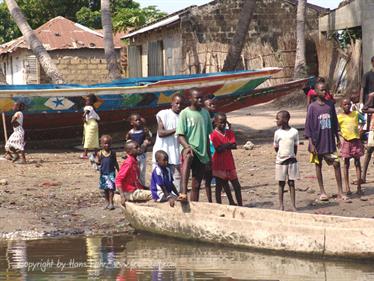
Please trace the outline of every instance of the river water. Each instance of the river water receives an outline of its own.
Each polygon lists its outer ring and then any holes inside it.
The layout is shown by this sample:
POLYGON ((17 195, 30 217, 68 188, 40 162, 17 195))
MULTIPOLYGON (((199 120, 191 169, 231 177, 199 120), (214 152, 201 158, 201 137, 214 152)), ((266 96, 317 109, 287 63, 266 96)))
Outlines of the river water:
POLYGON ((264 254, 203 244, 142 235, 135 236, 98 237, 0 242, 0 280, 92 280, 203 280, 250 280, 273 281, 277 280, 288 281, 349 281, 361 281, 374 280, 374 262, 331 261, 315 259, 304 259, 264 254))

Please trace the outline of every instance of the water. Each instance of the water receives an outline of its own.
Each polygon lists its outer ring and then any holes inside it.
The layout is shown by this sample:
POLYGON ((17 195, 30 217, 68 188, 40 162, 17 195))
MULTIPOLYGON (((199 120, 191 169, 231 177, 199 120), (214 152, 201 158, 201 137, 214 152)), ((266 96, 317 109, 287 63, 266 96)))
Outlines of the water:
POLYGON ((370 262, 324 261, 317 259, 301 259, 256 253, 209 245, 140 235, 135 237, 124 236, 59 239, 28 241, 12 241, 0 243, 0 280, 104 280, 168 280, 250 280, 315 281, 343 281, 347 280, 361 281, 374 280, 374 265, 370 262))

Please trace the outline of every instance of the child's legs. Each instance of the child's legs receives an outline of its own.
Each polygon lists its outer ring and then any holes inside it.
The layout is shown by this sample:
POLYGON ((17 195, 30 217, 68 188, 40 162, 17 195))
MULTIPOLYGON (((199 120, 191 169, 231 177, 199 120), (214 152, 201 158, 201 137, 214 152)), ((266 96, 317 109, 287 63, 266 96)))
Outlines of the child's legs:
MULTIPOLYGON (((232 196, 231 190, 229 184, 228 180, 226 180, 220 179, 222 186, 227 196, 227 198, 229 202, 230 205, 236 205, 232 196)), ((218 181, 218 178, 217 179, 218 181)))
POLYGON ((105 198, 105 202, 106 200, 107 205, 111 203, 110 202, 109 189, 105 189, 104 192, 105 198))
POLYGON ((207 168, 205 172, 204 179, 205 177, 205 188, 207 196, 208 202, 212 202, 211 184, 212 178, 212 172, 211 168, 207 168))
POLYGON ((216 187, 215 191, 216 203, 220 204, 222 203, 221 194, 223 186, 224 185, 223 180, 217 177, 216 178, 216 187))
POLYGON ((338 189, 338 196, 341 197, 343 196, 342 182, 342 178, 341 171, 340 162, 336 161, 333 164, 335 175, 336 180, 338 189))
MULTIPOLYGON (((236 199, 238 204, 238 206, 243 206, 242 199, 241 190, 241 186, 238 180, 239 179, 233 179, 235 180, 231 180, 231 182, 233 186, 235 194, 236 199)), ((231 195, 231 192, 230 193, 231 195)))
POLYGON ((346 193, 350 192, 349 177, 350 160, 350 158, 344 158, 344 171, 343 169, 344 174, 345 190, 346 193))
POLYGON ((191 167, 192 173, 192 188, 190 198, 191 201, 199 201, 199 191, 201 184, 203 178, 205 173, 205 164, 201 163, 197 157, 195 156, 192 161, 191 167))
POLYGON ((362 173, 362 181, 365 182, 366 182, 366 177, 368 168, 371 158, 372 154, 374 150, 374 147, 367 147, 367 149, 365 153, 363 168, 362 173))
POLYGON ((192 153, 186 153, 186 150, 183 150, 182 153, 183 157, 183 161, 181 167, 181 174, 180 189, 180 193, 183 194, 187 194, 187 187, 190 174, 191 164, 192 166, 193 157, 194 157, 192 153))
POLYGON ((357 193, 361 194, 359 193, 363 192, 361 190, 361 185, 362 181, 361 176, 361 169, 360 158, 358 157, 356 158, 354 158, 354 163, 356 168, 357 184, 357 193))
POLYGON ((180 165, 172 165, 173 182, 174 185, 177 191, 180 192, 180 186, 181 176, 180 169, 180 165))
POLYGON ((278 195, 279 197, 279 206, 280 210, 284 211, 284 203, 283 198, 285 183, 285 181, 279 181, 278 195))
POLYGON ((327 195, 325 191, 323 183, 322 166, 322 159, 323 161, 322 157, 319 162, 319 164, 315 164, 316 171, 316 175, 318 182, 318 183, 320 190, 321 196, 326 196, 327 198, 327 195))
POLYGON ((290 194, 292 206, 293 210, 296 211, 296 205, 295 201, 296 203, 295 194, 295 181, 293 180, 288 180, 288 185, 290 189, 290 194))
POLYGON ((113 204, 114 190, 108 190, 108 200, 110 205, 114 205, 113 204))

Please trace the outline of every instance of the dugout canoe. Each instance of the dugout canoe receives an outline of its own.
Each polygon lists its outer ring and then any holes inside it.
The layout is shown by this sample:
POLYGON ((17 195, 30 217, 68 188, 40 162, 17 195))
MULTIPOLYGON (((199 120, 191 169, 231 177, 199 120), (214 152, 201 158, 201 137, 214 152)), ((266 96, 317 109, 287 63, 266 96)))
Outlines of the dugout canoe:
POLYGON ((10 130, 10 119, 13 102, 21 100, 26 104, 24 127, 29 138, 38 139, 69 137, 81 135, 82 131, 82 109, 84 105, 83 96, 93 93, 99 97, 99 102, 95 105, 101 118, 100 127, 102 133, 124 129, 125 119, 133 112, 139 112, 151 123, 156 122, 154 116, 159 110, 169 107, 172 95, 178 93, 188 96, 191 89, 196 88, 206 95, 213 94, 217 100, 217 109, 227 112, 239 107, 239 108, 265 102, 290 92, 288 90, 294 87, 302 88, 307 80, 300 80, 286 86, 287 89, 276 88, 253 93, 254 89, 280 70, 280 68, 266 68, 260 70, 203 74, 154 77, 119 80, 109 83, 88 86, 75 84, 53 85, 0 85, 0 112, 6 112, 8 128, 10 130))
POLYGON ((306 255, 338 257, 343 258, 374 259, 374 220, 370 219, 308 214, 304 213, 284 212, 276 210, 249 208, 198 202, 190 202, 186 204, 177 203, 174 209, 165 204, 150 202, 146 203, 128 203, 123 208, 126 218, 136 230, 188 240, 193 240, 236 247, 261 250, 295 253, 306 255))

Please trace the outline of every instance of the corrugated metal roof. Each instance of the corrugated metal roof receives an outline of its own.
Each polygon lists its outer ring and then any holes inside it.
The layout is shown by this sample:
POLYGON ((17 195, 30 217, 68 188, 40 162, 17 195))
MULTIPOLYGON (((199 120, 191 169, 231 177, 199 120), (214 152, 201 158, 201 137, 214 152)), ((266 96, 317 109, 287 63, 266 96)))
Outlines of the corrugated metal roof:
MULTIPOLYGON (((103 34, 82 25, 69 20, 61 16, 58 16, 47 22, 35 30, 36 35, 42 43, 48 52, 49 51, 63 49, 79 49, 83 48, 100 49, 104 48, 103 34)), ((23 36, 6 43, 0 45, 0 54, 15 52, 18 48, 30 49, 23 36)), ((115 48, 122 48, 118 41, 115 44, 115 48)))

